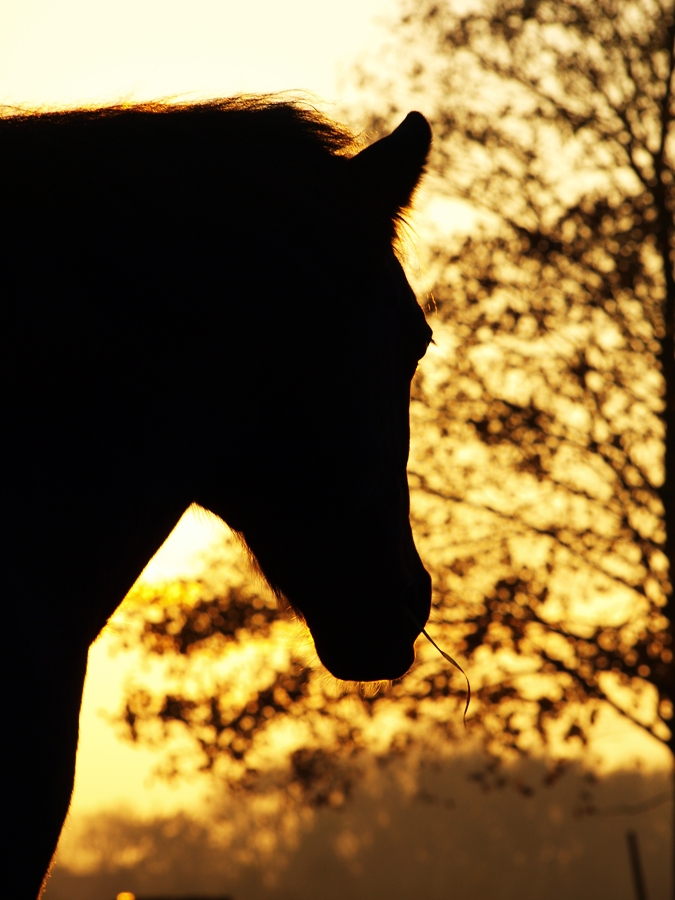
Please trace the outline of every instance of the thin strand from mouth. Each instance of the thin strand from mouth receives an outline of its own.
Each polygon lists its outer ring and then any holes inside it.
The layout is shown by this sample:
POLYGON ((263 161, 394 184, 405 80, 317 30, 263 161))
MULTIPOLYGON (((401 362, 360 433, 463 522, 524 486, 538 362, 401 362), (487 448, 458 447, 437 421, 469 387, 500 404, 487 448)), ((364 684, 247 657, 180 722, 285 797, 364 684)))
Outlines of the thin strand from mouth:
POLYGON ((404 609, 413 622, 424 636, 446 660, 458 670, 465 678, 467 686, 466 698, 466 702, 463 714, 463 721, 464 727, 466 730, 466 716, 469 708, 471 697, 471 689, 468 677, 463 669, 449 654, 442 650, 425 629, 406 605, 402 603, 404 609))

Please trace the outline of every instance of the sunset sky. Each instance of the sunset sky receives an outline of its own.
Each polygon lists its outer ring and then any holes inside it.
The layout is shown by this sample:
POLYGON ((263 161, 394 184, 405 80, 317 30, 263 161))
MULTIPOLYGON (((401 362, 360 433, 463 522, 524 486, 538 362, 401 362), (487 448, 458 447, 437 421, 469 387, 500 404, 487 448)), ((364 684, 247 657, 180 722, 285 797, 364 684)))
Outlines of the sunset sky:
MULTIPOLYGON (((371 55, 387 37, 386 21, 394 21, 399 4, 396 0, 262 0, 244 3, 231 0, 72 0, 1 0, 0 5, 0 106, 31 109, 48 109, 162 98, 191 100, 242 93, 307 92, 326 113, 341 116, 340 109, 355 93, 348 76, 355 62, 371 55)), ((148 748, 135 748, 117 738, 106 716, 117 712, 124 686, 141 664, 140 652, 110 654, 115 635, 105 634, 91 648, 81 719, 81 733, 74 798, 66 834, 77 825, 78 818, 103 810, 123 809, 142 816, 199 809, 203 792, 213 788, 208 779, 169 786, 150 777, 158 755, 148 748)), ((198 575, 207 551, 227 541, 227 528, 210 515, 190 510, 143 575, 148 583, 198 575)), ((644 772, 664 770, 668 764, 667 751, 635 727, 624 725, 610 714, 595 733, 593 750, 609 771, 620 769, 625 760, 639 760, 644 772)), ((461 204, 447 205, 435 217, 450 227, 464 227, 472 217, 461 204)), ((412 271, 411 281, 418 290, 425 290, 424 271, 412 271)), ((439 329, 438 343, 425 364, 434 366, 434 353, 443 352, 443 336, 439 329)), ((419 217, 419 234, 424 238, 425 220, 419 217)), ((347 123, 356 129, 362 126, 358 120, 347 123)))
POLYGON ((375 19, 396 11, 395 0, 287 0, 282 3, 266 0, 249 3, 197 0, 188 4, 171 0, 123 0, 91 3, 87 0, 5 0, 0 6, 0 103, 44 107, 177 96, 195 98, 288 90, 310 91, 327 104, 340 99, 337 81, 356 56, 371 50, 381 31, 375 19))
MULTIPOLYGON (((240 92, 306 91, 315 96, 326 111, 340 104, 350 89, 348 75, 355 61, 370 56, 387 37, 387 23, 396 20, 397 0, 295 0, 263 0, 245 4, 215 0, 196 0, 188 5, 170 0, 122 0, 92 3, 88 0, 5 0, 0 6, 0 103, 27 108, 54 108, 168 97, 188 99, 230 95, 240 92)), ((110 727, 97 715, 97 709, 114 703, 127 662, 109 660, 102 640, 93 650, 83 716, 84 732, 75 803, 90 808, 115 797, 139 800, 138 788, 148 771, 147 752, 117 747, 110 743, 110 727), (119 751, 131 767, 125 774, 111 759, 119 751)), ((201 549, 222 538, 222 527, 207 517, 188 514, 145 574, 151 580, 193 573, 198 569, 201 549)), ((157 798, 168 790, 159 785, 153 793, 157 798)), ((182 802, 174 792, 165 795, 182 802)))

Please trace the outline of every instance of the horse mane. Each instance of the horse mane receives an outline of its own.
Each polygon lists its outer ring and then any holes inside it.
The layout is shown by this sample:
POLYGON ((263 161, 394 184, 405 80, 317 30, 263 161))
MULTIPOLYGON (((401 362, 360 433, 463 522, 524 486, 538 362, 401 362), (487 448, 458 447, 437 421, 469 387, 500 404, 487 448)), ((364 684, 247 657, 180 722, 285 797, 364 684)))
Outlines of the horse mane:
MULTIPOLYGON (((81 156, 74 164, 95 178, 94 163, 89 164, 82 146, 91 148, 98 164, 116 166, 123 156, 129 166, 135 155, 141 159, 169 144, 169 155, 194 154, 195 147, 208 156, 210 152, 222 155, 222 169, 230 179, 235 172, 249 185, 258 177, 264 178, 260 190, 270 190, 278 205, 279 224, 283 226, 284 205, 290 201, 292 207, 298 194, 328 191, 338 196, 345 190, 344 163, 363 149, 367 141, 305 102, 272 95, 247 95, 196 102, 155 101, 59 111, 0 110, 0 159, 10 149, 11 162, 20 166, 23 153, 11 153, 13 139, 26 148, 26 166, 38 146, 48 144, 60 155, 64 153, 78 155, 78 143, 81 156)), ((387 217, 387 239, 399 243, 399 226, 406 221, 405 208, 393 210, 387 217)), ((356 220, 355 196, 349 196, 340 206, 356 220)), ((233 199, 243 187, 229 186, 233 199)), ((204 158, 206 167, 216 160, 204 158)))
POLYGON ((276 94, 244 95, 185 103, 162 100, 153 100, 138 103, 56 110, 19 110, 9 107, 0 108, 0 136, 27 124, 51 125, 92 122, 121 117, 165 116, 189 125, 200 118, 212 118, 226 112, 232 121, 262 142, 272 139, 316 149, 331 154, 344 154, 356 149, 357 139, 349 130, 308 104, 297 100, 287 100, 276 94))
POLYGON ((169 100, 157 100, 126 104, 115 104, 99 107, 85 107, 62 110, 22 110, 9 107, 0 108, 0 132, 27 122, 39 122, 93 121, 129 115, 135 116, 146 114, 188 118, 206 117, 225 112, 240 121, 245 118, 248 130, 263 140, 272 136, 276 139, 287 139, 299 145, 311 146, 332 154, 343 154, 356 149, 359 141, 349 129, 326 116, 308 103, 296 99, 288 100, 277 94, 244 95, 193 102, 176 102, 169 100))

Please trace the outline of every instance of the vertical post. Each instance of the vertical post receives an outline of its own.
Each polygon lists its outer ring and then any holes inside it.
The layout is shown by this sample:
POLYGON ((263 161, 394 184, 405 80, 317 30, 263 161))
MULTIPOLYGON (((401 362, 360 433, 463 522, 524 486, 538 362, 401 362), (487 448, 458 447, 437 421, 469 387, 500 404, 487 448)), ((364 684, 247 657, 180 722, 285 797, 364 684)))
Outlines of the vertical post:
POLYGON ((636 900, 647 900, 647 897, 643 875, 639 850, 638 839, 636 833, 632 831, 628 831, 626 835, 635 889, 636 900))

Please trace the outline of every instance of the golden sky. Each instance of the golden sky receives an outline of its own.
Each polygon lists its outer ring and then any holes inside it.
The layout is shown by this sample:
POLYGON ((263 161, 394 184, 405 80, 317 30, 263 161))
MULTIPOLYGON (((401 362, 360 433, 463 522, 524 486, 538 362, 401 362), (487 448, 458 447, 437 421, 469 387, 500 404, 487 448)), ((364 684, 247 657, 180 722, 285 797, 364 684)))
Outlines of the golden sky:
POLYGON ((4 0, 0 5, 0 103, 56 106, 175 96, 199 97, 288 90, 307 90, 329 102, 339 99, 336 79, 356 56, 371 49, 381 31, 375 19, 396 14, 397 0, 260 0, 248 3, 219 0, 113 0, 4 0))

